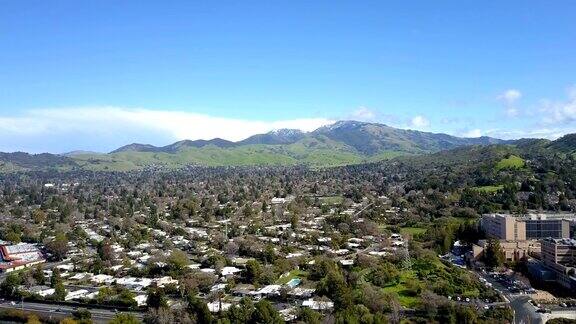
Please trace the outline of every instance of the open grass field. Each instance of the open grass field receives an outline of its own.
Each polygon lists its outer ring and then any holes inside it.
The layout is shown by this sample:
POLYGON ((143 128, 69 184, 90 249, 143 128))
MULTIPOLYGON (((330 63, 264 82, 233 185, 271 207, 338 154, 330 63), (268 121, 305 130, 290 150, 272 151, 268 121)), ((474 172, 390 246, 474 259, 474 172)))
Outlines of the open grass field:
POLYGON ((413 236, 416 235, 420 234, 425 233, 427 229, 418 227, 402 227, 401 230, 401 234, 403 235, 408 234, 413 236))
MULTIPOLYGON (((381 289, 385 292, 392 293, 396 294, 401 305, 408 308, 413 308, 417 306, 419 302, 419 298, 416 296, 411 296, 408 291, 406 287, 406 283, 410 281, 420 281, 416 276, 415 272, 411 270, 403 270, 401 273, 399 283, 382 288, 381 289)), ((369 274, 373 270, 369 268, 363 270, 358 273, 359 277, 359 283, 361 284, 366 282, 365 276, 369 274)))
POLYGON ((338 205, 342 203, 344 199, 344 197, 340 196, 327 196, 323 197, 320 197, 319 200, 323 203, 329 205, 338 205))
POLYGON ((420 281, 416 276, 414 271, 409 270, 401 272, 400 283, 383 288, 382 288, 385 292, 396 293, 398 296, 399 301, 402 306, 409 308, 413 308, 417 306, 419 302, 419 298, 416 296, 412 296, 408 293, 408 289, 406 287, 407 282, 412 281, 420 281))
POLYGON ((505 187, 502 185, 498 185, 494 186, 487 186, 473 187, 470 189, 476 190, 480 192, 489 193, 494 193, 498 191, 503 189, 505 187))
POLYGON ((499 170, 520 169, 524 167, 525 163, 523 159, 515 155, 511 155, 510 157, 500 160, 496 165, 496 169, 499 170))

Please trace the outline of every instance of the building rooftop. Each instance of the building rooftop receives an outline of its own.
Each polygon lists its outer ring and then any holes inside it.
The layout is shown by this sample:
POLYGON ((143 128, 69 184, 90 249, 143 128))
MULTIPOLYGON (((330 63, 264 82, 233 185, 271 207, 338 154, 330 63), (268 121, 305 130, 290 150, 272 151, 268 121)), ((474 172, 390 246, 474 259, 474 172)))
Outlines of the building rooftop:
POLYGON ((22 243, 14 245, 0 245, 0 269, 8 269, 29 264, 41 262, 45 262, 44 256, 36 246, 32 244, 22 243))
POLYGON ((576 239, 571 239, 565 238, 561 239, 547 238, 542 241, 544 241, 551 242, 560 245, 572 246, 576 247, 576 239))

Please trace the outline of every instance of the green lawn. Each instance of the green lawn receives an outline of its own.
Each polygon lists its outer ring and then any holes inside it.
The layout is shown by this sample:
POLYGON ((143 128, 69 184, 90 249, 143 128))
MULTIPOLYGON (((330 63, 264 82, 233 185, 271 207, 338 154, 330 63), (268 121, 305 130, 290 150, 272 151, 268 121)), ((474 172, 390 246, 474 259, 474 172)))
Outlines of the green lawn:
POLYGON ((502 185, 497 185, 495 186, 488 186, 472 187, 471 189, 486 193, 493 193, 503 189, 505 187, 502 185))
POLYGON ((344 199, 342 196, 326 196, 324 197, 320 197, 319 200, 323 203, 330 205, 338 205, 342 203, 344 199))
POLYGON ((415 235, 421 234, 426 232, 426 230, 425 228, 415 227, 402 227, 401 229, 401 233, 402 235, 407 234, 414 236, 415 235))
MULTIPOLYGON (((413 308, 417 306, 419 302, 419 296, 412 296, 408 295, 405 283, 409 281, 419 281, 414 271, 410 270, 401 271, 400 280, 397 284, 388 286, 381 289, 385 292, 392 293, 396 294, 401 305, 408 308, 413 308)), ((358 273, 359 277, 359 284, 363 284, 367 282, 365 276, 369 274, 373 270, 370 268, 366 268, 368 269, 364 269, 358 273)))
POLYGON ((406 282, 411 281, 420 281, 416 276, 414 271, 404 271, 401 275, 399 284, 394 285, 383 288, 384 292, 397 293, 399 301, 402 306, 409 308, 413 308, 417 306, 419 302, 419 298, 416 296, 411 296, 407 294, 407 290, 405 286, 406 282))
POLYGON ((277 284, 283 285, 287 283, 292 279, 297 278, 303 278, 307 277, 307 273, 304 271, 295 269, 295 270, 290 271, 290 272, 287 276, 280 278, 276 281, 276 285, 277 284))
POLYGON ((508 158, 506 158, 501 160, 496 164, 496 168, 497 170, 516 169, 520 169, 524 167, 525 163, 523 159, 517 156, 513 155, 512 155, 508 158))

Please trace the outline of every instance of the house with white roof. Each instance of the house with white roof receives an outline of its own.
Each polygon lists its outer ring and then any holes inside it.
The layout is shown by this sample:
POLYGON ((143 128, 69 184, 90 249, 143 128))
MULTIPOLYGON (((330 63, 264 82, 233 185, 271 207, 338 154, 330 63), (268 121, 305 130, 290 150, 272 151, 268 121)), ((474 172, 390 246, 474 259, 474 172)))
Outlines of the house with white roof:
POLYGON ((68 292, 68 293, 65 297, 65 301, 76 300, 82 298, 84 298, 89 292, 88 290, 84 289, 79 289, 79 290, 68 292))
POLYGON ((226 277, 234 275, 237 273, 242 271, 241 269, 234 267, 227 266, 222 268, 221 273, 222 276, 226 277))
POLYGON ((303 307, 307 307, 314 310, 319 310, 319 311, 332 309, 334 307, 334 303, 331 301, 325 301, 315 300, 312 298, 309 299, 304 301, 302 304, 303 307))
POLYGON ((210 312, 215 313, 217 313, 221 311, 225 311, 229 309, 232 305, 233 304, 223 302, 215 301, 211 302, 206 304, 210 312))

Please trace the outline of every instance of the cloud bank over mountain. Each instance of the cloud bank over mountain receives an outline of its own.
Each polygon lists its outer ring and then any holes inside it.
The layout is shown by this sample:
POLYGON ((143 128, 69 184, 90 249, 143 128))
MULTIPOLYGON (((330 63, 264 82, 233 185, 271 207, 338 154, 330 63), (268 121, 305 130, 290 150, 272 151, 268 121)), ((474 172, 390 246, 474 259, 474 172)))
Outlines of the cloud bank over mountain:
POLYGON ((0 151, 22 150, 32 152, 63 152, 80 148, 95 151, 106 151, 131 142, 142 142, 160 145, 169 142, 186 139, 209 139, 217 137, 233 141, 237 141, 258 133, 263 133, 276 129, 289 128, 310 131, 334 121, 322 118, 309 118, 271 121, 249 120, 217 117, 182 111, 171 111, 147 109, 135 109, 116 107, 92 107, 90 108, 74 108, 31 110, 15 116, 0 116, 0 151))

